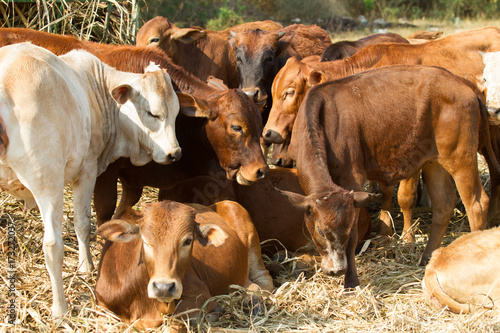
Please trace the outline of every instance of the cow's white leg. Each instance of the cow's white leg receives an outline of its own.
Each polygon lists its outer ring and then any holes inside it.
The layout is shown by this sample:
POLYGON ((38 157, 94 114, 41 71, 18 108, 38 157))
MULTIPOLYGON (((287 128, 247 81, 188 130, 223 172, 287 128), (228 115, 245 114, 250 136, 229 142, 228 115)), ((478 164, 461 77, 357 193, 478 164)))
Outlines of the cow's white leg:
POLYGON ((74 194, 73 201, 75 218, 74 219, 74 226, 79 246, 79 271, 87 273, 91 272, 93 269, 93 265, 90 250, 91 211, 91 203, 96 177, 95 173, 90 172, 86 172, 79 177, 78 181, 73 184, 74 194))
POLYGON ((62 274, 62 269, 64 252, 62 234, 63 202, 63 187, 56 187, 60 190, 60 194, 52 196, 41 196, 35 197, 39 207, 44 225, 44 234, 43 247, 47 270, 48 270, 52 287, 53 296, 52 315, 58 317, 64 315, 68 308, 64 294, 62 274))

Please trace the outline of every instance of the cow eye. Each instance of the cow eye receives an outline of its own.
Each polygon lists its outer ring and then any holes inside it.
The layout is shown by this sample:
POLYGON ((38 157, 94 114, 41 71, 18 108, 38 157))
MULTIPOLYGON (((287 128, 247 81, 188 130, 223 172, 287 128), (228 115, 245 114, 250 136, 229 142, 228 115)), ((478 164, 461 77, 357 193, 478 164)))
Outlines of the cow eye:
POLYGON ((152 114, 151 111, 148 110, 146 111, 148 115, 156 119, 157 119, 161 118, 157 115, 152 114))
POLYGON ((292 89, 290 89, 286 91, 285 92, 283 95, 283 100, 284 100, 289 97, 293 97, 295 93, 296 92, 292 89))
POLYGON ((159 37, 153 37, 155 38, 151 38, 149 41, 149 44, 158 42, 160 41, 159 37))
POLYGON ((238 63, 241 63, 242 62, 242 58, 239 56, 237 56, 236 59, 238 63))
POLYGON ((182 246, 183 244, 184 247, 189 246, 192 244, 193 239, 192 238, 188 238, 183 242, 182 246))
POLYGON ((325 238, 326 238, 324 234, 320 228, 318 227, 317 226, 317 230, 320 235, 325 238))
POLYGON ((232 130, 239 133, 243 133, 243 130, 241 126, 237 125, 232 125, 230 126, 232 130))

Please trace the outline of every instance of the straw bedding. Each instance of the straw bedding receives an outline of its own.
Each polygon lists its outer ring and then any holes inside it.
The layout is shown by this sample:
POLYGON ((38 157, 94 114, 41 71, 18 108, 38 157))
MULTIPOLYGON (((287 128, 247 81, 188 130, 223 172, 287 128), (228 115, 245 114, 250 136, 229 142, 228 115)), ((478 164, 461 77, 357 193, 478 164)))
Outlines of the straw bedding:
MULTIPOLYGON (((189 331, 214 332, 446 332, 500 332, 500 317, 491 316, 481 311, 466 315, 456 315, 444 310, 432 310, 423 301, 421 285, 424 269, 416 265, 425 246, 430 225, 430 208, 417 208, 414 219, 417 232, 417 243, 404 243, 395 236, 389 239, 371 239, 369 244, 357 258, 357 266, 361 285, 352 293, 342 292, 342 278, 324 276, 317 265, 297 275, 292 272, 297 260, 291 253, 280 264, 282 271, 275 279, 275 290, 270 296, 264 296, 264 312, 252 317, 244 310, 243 301, 247 295, 245 289, 235 285, 230 295, 215 297, 224 314, 215 322, 208 322, 203 315, 197 326, 189 326, 189 331)), ((5 232, 15 223, 16 245, 14 252, 16 280, 15 287, 16 324, 8 325, 9 271, 5 233, 0 239, 0 244, 4 244, 4 251, 0 251, 1 278, 0 293, 3 300, 0 309, 0 332, 56 332, 131 332, 135 330, 98 306, 93 293, 96 277, 96 271, 87 276, 77 274, 78 256, 76 238, 73 227, 72 196, 71 187, 66 187, 63 232, 65 247, 65 255, 63 272, 65 292, 71 307, 71 314, 61 319, 50 319, 50 308, 52 297, 49 277, 45 265, 42 248, 43 228, 38 211, 25 212, 21 203, 4 193, 0 194, 1 209, 0 226, 5 232)), ((467 218, 457 209, 444 241, 445 245, 469 230, 467 218)), ((96 267, 103 240, 93 238, 90 245, 96 267)), ((165 317, 165 324, 155 331, 167 333, 177 318, 165 317)), ((147 189, 141 202, 155 201, 157 193, 152 189, 147 189)), ((400 230, 402 225, 402 216, 398 212, 394 217, 395 226, 400 230)))

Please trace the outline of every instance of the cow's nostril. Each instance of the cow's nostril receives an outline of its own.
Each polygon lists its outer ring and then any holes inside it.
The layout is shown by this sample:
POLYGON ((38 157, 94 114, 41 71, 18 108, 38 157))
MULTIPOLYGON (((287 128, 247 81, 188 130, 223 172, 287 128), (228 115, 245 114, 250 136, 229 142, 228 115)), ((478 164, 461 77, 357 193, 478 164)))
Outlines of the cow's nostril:
POLYGON ((265 177, 267 169, 261 168, 263 169, 259 169, 257 172, 257 179, 263 179, 265 177))
POLYGON ((267 130, 264 135, 265 138, 269 139, 271 137, 272 133, 270 130, 267 130))
POLYGON ((181 149, 179 149, 174 152, 176 153, 170 154, 167 157, 170 163, 171 162, 175 162, 181 159, 182 153, 181 149))
POLYGON ((163 296, 171 295, 175 290, 175 283, 167 283, 157 282, 153 282, 152 286, 154 291, 156 295, 163 296))

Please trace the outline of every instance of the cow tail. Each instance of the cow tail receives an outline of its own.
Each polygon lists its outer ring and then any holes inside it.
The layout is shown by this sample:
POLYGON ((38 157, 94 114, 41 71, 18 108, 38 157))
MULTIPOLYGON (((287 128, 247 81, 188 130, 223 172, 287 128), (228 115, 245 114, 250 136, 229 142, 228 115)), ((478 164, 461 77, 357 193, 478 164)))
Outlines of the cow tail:
MULTIPOLYGON (((486 150, 487 156, 489 161, 488 166, 496 169, 497 174, 500 174, 500 165, 494 152, 491 144, 491 140, 489 128, 489 116, 483 99, 483 95, 479 92, 476 92, 477 99, 480 107, 480 115, 482 128, 483 138, 486 150)), ((491 169, 490 172, 491 175, 491 169)))
POLYGON ((470 305, 460 303, 451 298, 445 293, 440 284, 437 275, 435 271, 432 267, 428 265, 426 270, 425 275, 422 281, 422 285, 425 299, 429 305, 436 305, 447 306, 451 312, 460 314, 460 313, 464 314, 469 313, 470 309, 470 305))
POLYGON ((9 138, 8 138, 5 125, 3 120, 1 116, 0 119, 0 158, 5 156, 9 142, 9 138))

